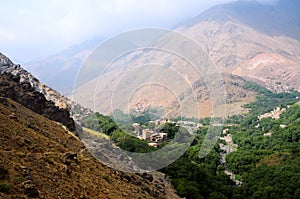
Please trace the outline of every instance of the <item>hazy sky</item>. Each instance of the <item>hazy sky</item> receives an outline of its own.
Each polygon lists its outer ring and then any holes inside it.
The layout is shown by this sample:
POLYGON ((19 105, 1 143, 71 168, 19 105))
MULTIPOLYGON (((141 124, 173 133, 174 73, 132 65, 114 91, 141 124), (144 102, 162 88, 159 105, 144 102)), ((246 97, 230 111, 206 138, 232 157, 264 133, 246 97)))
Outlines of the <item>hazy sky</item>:
MULTIPOLYGON (((2 16, 0 28, 0 42, 1 46, 0 51, 19 63, 28 61, 53 54, 73 44, 79 43, 89 39, 100 37, 105 38, 110 37, 122 32, 138 28, 149 27, 154 27, 171 28, 199 14, 206 9, 214 5, 221 3, 228 2, 234 0, 47 0, 43 1, 39 0, 0 0, 0 12, 2 16)), ((273 0, 259 0, 262 1, 275 1, 273 0)))

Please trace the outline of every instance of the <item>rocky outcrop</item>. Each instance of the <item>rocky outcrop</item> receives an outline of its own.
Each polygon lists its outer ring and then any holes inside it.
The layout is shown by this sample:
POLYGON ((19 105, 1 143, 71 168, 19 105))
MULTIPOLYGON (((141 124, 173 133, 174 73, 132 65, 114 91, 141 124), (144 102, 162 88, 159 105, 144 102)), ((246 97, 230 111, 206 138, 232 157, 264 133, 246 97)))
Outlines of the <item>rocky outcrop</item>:
POLYGON ((75 124, 73 120, 70 116, 69 110, 56 107, 53 101, 48 101, 43 94, 36 91, 34 89, 28 82, 24 82, 20 83, 20 77, 14 75, 9 73, 4 73, 0 75, 0 96, 10 98, 16 101, 33 111, 50 119, 60 123, 64 125, 71 131, 75 132, 75 124))
POLYGON ((18 102, 37 113, 62 124, 66 126, 70 130, 74 132, 75 130, 75 123, 73 119, 75 118, 75 120, 79 118, 83 115, 89 114, 91 111, 85 108, 65 97, 60 94, 54 90, 48 87, 43 84, 36 78, 24 69, 19 65, 15 64, 7 57, 0 53, 0 96, 8 97, 18 102))

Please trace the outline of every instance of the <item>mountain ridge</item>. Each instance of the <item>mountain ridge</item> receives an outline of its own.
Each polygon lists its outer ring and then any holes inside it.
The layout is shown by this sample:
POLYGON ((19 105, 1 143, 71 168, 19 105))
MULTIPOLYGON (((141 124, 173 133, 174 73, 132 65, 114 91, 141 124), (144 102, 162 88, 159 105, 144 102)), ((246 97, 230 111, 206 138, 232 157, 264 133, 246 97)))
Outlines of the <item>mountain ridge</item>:
MULTIPOLYGON (((23 88, 18 84, 25 85, 23 91, 30 90, 30 92, 36 92, 36 94, 45 99, 41 101, 48 101, 53 103, 54 107, 58 107, 55 109, 65 111, 68 116, 65 118, 72 117, 75 121, 79 121, 79 117, 80 118, 91 113, 91 110, 84 107, 62 95, 53 89, 47 86, 42 83, 35 77, 24 69, 18 64, 14 64, 10 59, 1 53, 0 54, 0 74, 5 77, 12 80, 15 82, 15 87, 23 88)), ((22 103, 24 102, 21 100, 17 100, 17 98, 21 98, 25 96, 23 96, 17 92, 16 92, 9 96, 12 97, 19 102, 22 103)), ((9 85, 6 89, 6 93, 10 91, 11 87, 9 85)), ((74 123, 70 130, 75 131, 75 124, 74 123)), ((6 87, 2 87, 3 90, 6 87)), ((1 94, 5 95, 4 93, 1 94)))
POLYGON ((299 1, 295 0, 281 0, 276 3, 270 4, 266 4, 260 3, 256 1, 238 1, 214 6, 205 11, 191 20, 185 24, 190 26, 201 21, 218 20, 224 22, 230 20, 236 20, 249 26, 268 35, 272 36, 285 35, 300 41, 299 30, 300 32, 299 26, 295 26, 300 19, 299 15, 297 15, 297 11, 300 7, 299 1))
MULTIPOLYGON (((300 32, 298 21, 297 9, 299 5, 298 1, 290 0, 288 1, 280 1, 276 4, 272 5, 263 4, 249 1, 239 1, 213 7, 207 10, 189 22, 178 27, 174 30, 191 38, 198 43, 217 67, 220 73, 225 74, 224 80, 231 75, 236 75, 249 80, 254 81, 274 92, 288 92, 291 90, 300 90, 300 42, 299 38, 300 32)), ((121 71, 116 71, 110 77, 102 76, 102 79, 117 79, 121 77, 121 71)), ((170 64, 162 58, 155 56, 151 61, 167 65, 170 64)), ((143 63, 152 56, 148 56, 143 62, 136 59, 126 60, 129 64, 143 63)), ((103 85, 102 95, 111 82, 109 81, 103 85)), ((142 98, 133 103, 136 105, 144 104, 142 98)), ((143 53, 137 52, 137 57, 143 56, 143 53)), ((169 106, 169 101, 162 105, 169 106)), ((68 77, 68 72, 62 74, 68 77)), ((144 103, 146 108, 150 104, 144 103)), ((104 101, 108 99, 105 94, 104 101)), ((236 101, 243 101, 243 99, 237 99, 236 101)), ((85 93, 85 90, 81 90, 80 92, 85 93)), ((90 95, 87 100, 92 99, 90 95)), ((67 59, 73 59, 72 56, 67 59)), ((85 104, 84 102, 80 101, 80 103, 85 104)), ((178 61, 177 64, 182 64, 178 61)), ((87 89, 88 85, 84 87, 87 89)), ((229 90, 228 93, 232 95, 229 90)), ((235 108, 240 109, 240 107, 235 108)))
POLYGON ((294 14, 296 8, 300 8, 298 2, 292 0, 290 1, 281 1, 274 5, 263 5, 256 2, 243 1, 230 3, 213 7, 197 17, 187 26, 180 26, 177 30, 195 39, 209 55, 216 64, 220 71, 226 71, 255 81, 275 92, 289 91, 288 87, 292 87, 297 90, 300 88, 299 75, 300 56, 299 41, 300 30, 298 25, 298 20, 295 19, 294 14), (278 76, 283 72, 278 69, 275 57, 280 55, 284 61, 281 65, 294 66, 294 68, 290 68, 285 71, 290 78, 289 80, 278 76), (251 72, 247 70, 248 65, 255 60, 268 72, 256 71, 254 68, 251 72), (266 62, 258 59, 260 56, 262 59, 269 58, 271 62, 266 62), (268 33, 268 26, 272 26, 271 32, 272 34, 268 33), (276 78, 265 78, 264 76, 272 75, 276 78), (245 73, 236 73, 238 68, 245 73), (285 27, 290 18, 292 20, 287 24, 292 27, 285 27), (287 8, 280 10, 282 4, 287 8), (286 13, 286 17, 281 17, 282 13, 286 13), (288 3, 295 3, 294 8, 288 3), (275 83, 280 81, 281 87, 275 83), (285 32, 295 34, 290 36, 285 32), (279 30, 278 35, 274 28, 279 30), (249 77, 247 73, 252 73, 249 77), (295 63, 291 65, 291 61, 295 63), (277 16, 275 21, 274 16, 277 16), (281 20, 279 23, 276 20, 281 20))

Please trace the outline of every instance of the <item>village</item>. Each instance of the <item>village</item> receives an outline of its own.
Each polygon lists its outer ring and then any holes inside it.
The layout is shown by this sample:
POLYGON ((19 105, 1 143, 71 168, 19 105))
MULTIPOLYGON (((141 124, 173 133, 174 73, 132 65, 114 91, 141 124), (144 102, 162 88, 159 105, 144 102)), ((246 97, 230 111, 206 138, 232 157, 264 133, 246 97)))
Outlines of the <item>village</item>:
POLYGON ((161 143, 165 142, 169 140, 168 134, 161 131, 162 127, 167 123, 169 123, 178 126, 182 126, 188 129, 193 128, 199 128, 203 126, 202 124, 189 121, 179 121, 175 122, 168 119, 158 119, 160 120, 150 121, 148 126, 142 125, 138 123, 133 123, 132 125, 134 128, 133 134, 139 139, 147 141, 148 145, 151 146, 156 147, 161 143))

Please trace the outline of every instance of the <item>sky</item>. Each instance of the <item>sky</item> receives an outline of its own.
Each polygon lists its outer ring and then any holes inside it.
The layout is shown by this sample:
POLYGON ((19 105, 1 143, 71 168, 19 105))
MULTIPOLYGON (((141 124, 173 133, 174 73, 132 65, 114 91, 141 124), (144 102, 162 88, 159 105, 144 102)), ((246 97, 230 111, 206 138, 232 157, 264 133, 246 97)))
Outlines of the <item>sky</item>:
MULTIPOLYGON (((0 52, 5 54, 17 63, 23 63, 34 60, 54 54, 72 45, 96 38, 109 38, 123 32, 139 28, 151 27, 172 28, 181 23, 198 15, 205 10, 214 5, 233 1, 235 0, 48 0, 44 1, 38 0, 0 0, 0 12, 2 16, 0 28, 0 52)), ((275 1, 273 0, 259 0, 264 2, 275 1)))

